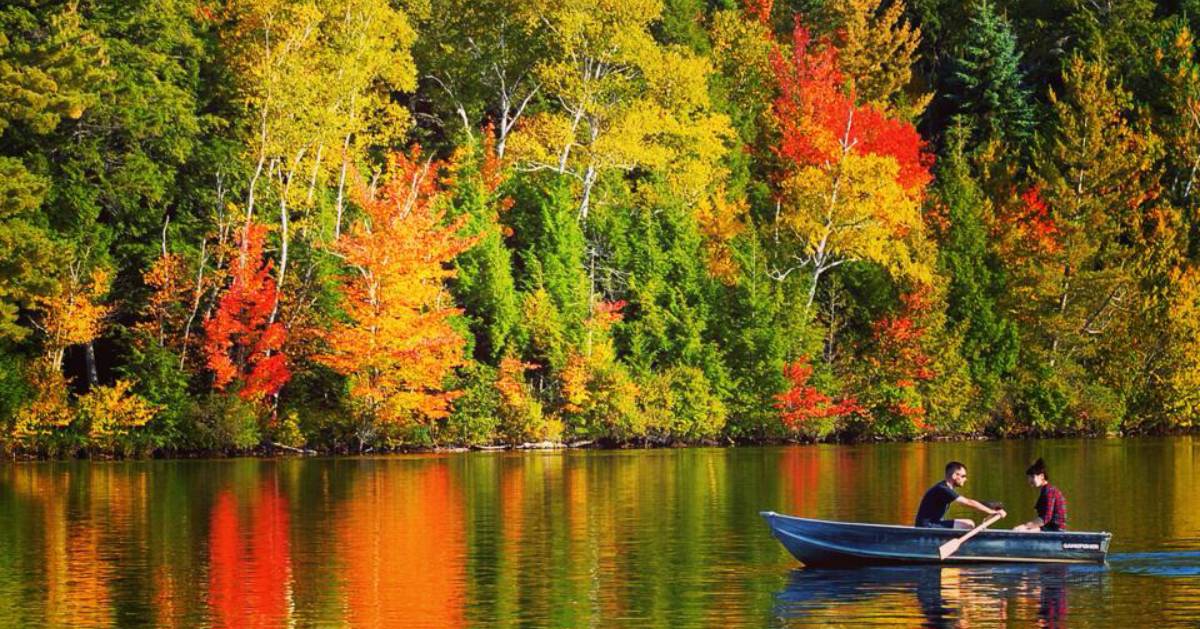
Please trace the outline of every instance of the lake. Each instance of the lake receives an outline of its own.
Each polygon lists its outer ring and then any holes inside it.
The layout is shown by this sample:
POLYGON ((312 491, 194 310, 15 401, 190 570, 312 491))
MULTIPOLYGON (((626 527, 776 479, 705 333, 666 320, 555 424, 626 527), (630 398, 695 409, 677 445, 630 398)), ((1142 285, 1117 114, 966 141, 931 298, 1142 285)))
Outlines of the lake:
MULTIPOLYGON (((374 458, 13 463, 0 465, 0 625, 9 626, 577 626, 774 626, 899 624, 938 626, 1193 626, 1200 621, 1200 437, 1177 438, 839 445, 651 450, 436 454, 374 458), (963 461, 971 471, 964 495, 1003 502, 1011 515, 996 526, 1010 527, 1033 516, 1034 493, 1022 471, 1037 455, 1046 458, 1052 480, 1069 499, 1069 528, 1114 533, 1108 566, 901 567, 840 570, 802 569, 771 536, 757 512, 768 509, 807 517, 908 524, 922 495, 952 458, 963 461)), ((951 514, 979 518, 955 507, 951 514)))

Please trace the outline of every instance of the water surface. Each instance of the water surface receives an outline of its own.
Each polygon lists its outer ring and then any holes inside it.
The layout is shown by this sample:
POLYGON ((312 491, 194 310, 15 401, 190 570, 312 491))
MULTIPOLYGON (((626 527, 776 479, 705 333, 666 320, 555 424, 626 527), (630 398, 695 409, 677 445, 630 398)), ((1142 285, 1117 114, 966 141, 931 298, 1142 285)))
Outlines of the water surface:
POLYGON ((756 448, 457 454, 345 459, 29 463, 0 465, 0 626, 614 626, 772 626, 901 624, 935 626, 1193 626, 1200 621, 1200 507, 1197 503, 1200 438, 836 445, 756 448), (1109 566, 900 567, 839 570, 802 569, 769 534, 757 511, 770 510, 810 517, 907 524, 924 490, 939 478, 945 461, 958 458, 970 467, 966 496, 1006 502, 1010 526, 1031 517, 1036 494, 1024 481, 1023 470, 1037 455, 1047 459, 1053 480, 1068 496, 1070 528, 1114 532, 1109 566))

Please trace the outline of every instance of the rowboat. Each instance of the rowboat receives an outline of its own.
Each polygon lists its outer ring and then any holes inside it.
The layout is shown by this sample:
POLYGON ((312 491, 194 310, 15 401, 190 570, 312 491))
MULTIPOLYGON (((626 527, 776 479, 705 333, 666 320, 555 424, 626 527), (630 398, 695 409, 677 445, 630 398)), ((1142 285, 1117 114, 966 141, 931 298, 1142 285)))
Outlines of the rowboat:
POLYGON ((767 522, 773 534, 797 560, 809 566, 834 566, 870 564, 1014 562, 1061 563, 1101 563, 1105 561, 1111 537, 1109 532, 1049 532, 1027 533, 998 530, 984 530, 963 543, 958 551, 944 560, 940 559, 938 548, 967 532, 962 530, 830 521, 795 517, 767 511, 759 513, 767 522))

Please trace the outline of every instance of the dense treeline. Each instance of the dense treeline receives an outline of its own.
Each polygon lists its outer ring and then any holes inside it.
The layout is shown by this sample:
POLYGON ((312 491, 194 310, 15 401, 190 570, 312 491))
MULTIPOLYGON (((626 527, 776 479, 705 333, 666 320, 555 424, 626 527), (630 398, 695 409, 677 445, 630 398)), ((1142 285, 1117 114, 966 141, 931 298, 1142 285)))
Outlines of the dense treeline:
POLYGON ((229 451, 271 442, 331 450, 576 440, 634 443, 1166 431, 1192 427, 1200 400, 1200 269, 1200 47, 1193 37, 1196 2, 1033 0, 749 0, 297 0, 18 1, 0 8, 0 412, 5 448, 24 453, 229 451))

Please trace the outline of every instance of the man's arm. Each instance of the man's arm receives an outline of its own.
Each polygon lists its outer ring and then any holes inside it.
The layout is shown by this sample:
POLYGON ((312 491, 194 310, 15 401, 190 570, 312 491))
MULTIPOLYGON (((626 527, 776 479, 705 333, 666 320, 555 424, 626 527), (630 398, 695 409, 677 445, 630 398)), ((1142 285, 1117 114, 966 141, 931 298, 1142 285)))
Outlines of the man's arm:
POLYGON ((957 503, 980 511, 990 516, 998 513, 1005 514, 1004 509, 999 509, 995 510, 990 508, 984 504, 964 496, 960 496, 954 501, 957 503))

